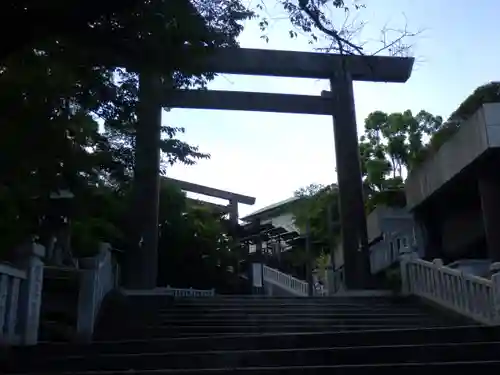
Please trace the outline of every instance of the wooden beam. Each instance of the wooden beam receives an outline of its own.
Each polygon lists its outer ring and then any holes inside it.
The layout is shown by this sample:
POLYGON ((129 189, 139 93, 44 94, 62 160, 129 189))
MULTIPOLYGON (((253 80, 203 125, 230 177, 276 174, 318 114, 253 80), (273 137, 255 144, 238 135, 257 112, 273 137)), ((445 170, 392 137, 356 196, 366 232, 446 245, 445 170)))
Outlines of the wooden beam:
POLYGON ((167 90, 165 94, 164 106, 172 108, 185 108, 250 111, 303 114, 324 115, 331 115, 331 100, 320 96, 315 96, 284 94, 245 92, 207 90, 181 90, 175 91, 167 90))
POLYGON ((236 201, 243 204, 251 205, 255 204, 255 198, 253 197, 238 194, 218 189, 196 184, 167 177, 163 177, 164 180, 177 186, 182 190, 200 194, 218 198, 223 199, 236 201))
POLYGON ((189 198, 186 199, 196 205, 209 207, 215 211, 221 212, 228 213, 230 209, 229 207, 225 205, 208 202, 197 199, 187 197, 189 198))
MULTIPOLYGON (((329 79, 345 65, 353 80, 360 81, 383 82, 406 82, 410 77, 414 62, 414 58, 409 58, 386 56, 375 56, 345 55, 322 53, 238 48, 222 48, 207 54, 206 58, 195 58, 188 70, 192 72, 206 72, 234 74, 323 79, 329 79)), ((163 69, 167 66, 171 69, 183 70, 187 67, 175 64, 185 64, 189 51, 181 58, 173 60, 168 51, 146 50, 139 52, 141 58, 137 58, 137 52, 122 51, 98 50, 91 57, 97 58, 96 64, 119 67, 124 67, 131 71, 136 71, 142 66, 144 61, 151 61, 151 69, 163 69)))
POLYGON ((361 56, 357 55, 345 56, 337 54, 254 49, 236 48, 217 49, 214 54, 199 62, 198 68, 202 70, 217 73, 274 76, 321 79, 328 79, 334 76, 341 69, 344 61, 353 80, 360 81, 383 82, 406 82, 411 75, 414 59, 410 58, 383 56, 361 56))

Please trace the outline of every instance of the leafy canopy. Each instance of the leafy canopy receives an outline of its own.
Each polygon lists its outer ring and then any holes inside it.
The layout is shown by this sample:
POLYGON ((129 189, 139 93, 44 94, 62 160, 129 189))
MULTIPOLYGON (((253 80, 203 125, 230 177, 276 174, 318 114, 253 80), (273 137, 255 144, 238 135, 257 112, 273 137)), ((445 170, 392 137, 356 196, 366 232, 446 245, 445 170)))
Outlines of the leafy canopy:
MULTIPOLYGON (((196 71, 188 62, 216 47, 237 46, 236 38, 242 30, 240 21, 252 15, 237 1, 213 2, 209 0, 193 2, 183 1, 151 0, 139 2, 132 12, 110 11, 78 26, 80 32, 72 33, 55 27, 41 37, 35 37, 22 48, 0 61, 0 117, 4 133, 0 140, 0 160, 9 161, 2 163, 0 177, 0 206, 6 214, 0 223, 2 232, 11 234, 12 239, 4 243, 7 248, 27 237, 40 234, 40 222, 47 212, 50 192, 68 189, 75 194, 75 206, 86 207, 93 190, 99 187, 107 187, 123 195, 129 187, 134 165, 135 127, 137 122, 138 80, 136 73, 106 64, 108 57, 117 56, 125 65, 142 69, 154 69, 164 77, 172 79, 175 87, 203 87, 214 74, 196 71), (185 69, 176 72, 172 67, 184 64, 185 69), (186 53, 185 44, 192 47, 186 53)), ((210 156, 196 147, 176 139, 176 135, 185 130, 172 124, 162 126, 162 172, 173 163, 193 164, 196 160, 210 156)))

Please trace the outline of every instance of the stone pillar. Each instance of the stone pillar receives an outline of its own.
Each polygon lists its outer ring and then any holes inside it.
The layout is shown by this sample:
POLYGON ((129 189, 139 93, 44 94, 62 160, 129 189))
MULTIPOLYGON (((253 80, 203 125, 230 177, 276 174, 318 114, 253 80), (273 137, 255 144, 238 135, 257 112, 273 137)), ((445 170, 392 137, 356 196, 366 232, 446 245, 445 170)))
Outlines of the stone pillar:
POLYGON ((26 272, 26 279, 21 282, 18 300, 19 306, 18 317, 18 321, 21 337, 21 345, 37 345, 38 339, 40 312, 42 297, 43 277, 44 265, 41 259, 45 256, 45 248, 39 244, 30 243, 23 247, 23 258, 20 265, 26 272))
POLYGON ((488 257, 494 262, 500 262, 500 181, 496 178, 490 176, 480 177, 478 182, 482 213, 485 232, 486 241, 488 249, 488 257))
POLYGON ((264 294, 263 269, 262 242, 262 241, 259 235, 257 235, 255 240, 256 242, 256 255, 254 260, 251 265, 250 269, 251 273, 252 289, 252 294, 264 294))
POLYGON ((334 234, 333 211, 333 204, 334 203, 330 202, 327 207, 327 228, 328 240, 329 246, 330 262, 333 267, 332 266, 332 271, 335 265, 335 244, 336 246, 334 234))
POLYGON ((161 102, 161 79, 157 74, 150 72, 140 72, 139 84, 138 122, 136 128, 135 160, 133 194, 132 211, 130 215, 131 245, 126 254, 126 271, 124 275, 125 286, 130 289, 151 289, 156 287, 158 269, 158 215, 160 182, 159 184, 160 150, 159 145, 160 139, 162 107, 161 102))
POLYGON ((422 245, 424 249, 421 251, 420 256, 425 259, 432 260, 441 256, 442 242, 442 227, 439 214, 434 212, 415 212, 415 220, 420 229, 423 244, 422 245))
POLYGON ((413 217, 414 226, 413 224, 412 237, 410 243, 410 248, 419 255, 420 258, 423 258, 425 255, 425 227, 422 222, 418 218, 416 214, 413 217))
POLYGON ((400 255, 400 264, 401 286, 401 294, 404 296, 408 296, 411 292, 411 288, 409 276, 408 271, 408 264, 418 256, 413 252, 405 252, 400 255))
POLYGON ((312 257, 311 238, 311 234, 310 223, 309 218, 306 223, 305 243, 306 253, 306 280, 308 284, 308 296, 312 297, 314 294, 314 281, 312 273, 312 257))
POLYGON ((235 227, 238 225, 239 218, 238 205, 238 201, 231 199, 229 202, 229 216, 231 224, 232 225, 235 227))
POLYGON ((370 287, 370 275, 367 229, 363 193, 362 180, 354 100, 352 78, 348 72, 347 65, 338 68, 338 74, 331 79, 332 114, 334 121, 334 132, 337 167, 337 177, 339 188, 339 194, 342 246, 344 254, 345 280, 347 289, 361 289, 370 287))

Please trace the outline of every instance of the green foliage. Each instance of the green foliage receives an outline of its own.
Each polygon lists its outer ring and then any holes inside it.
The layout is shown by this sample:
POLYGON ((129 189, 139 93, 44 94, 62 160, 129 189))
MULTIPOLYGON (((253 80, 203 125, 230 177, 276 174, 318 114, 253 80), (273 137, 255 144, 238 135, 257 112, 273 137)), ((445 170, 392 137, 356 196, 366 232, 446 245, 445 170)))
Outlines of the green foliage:
POLYGON ((200 206, 186 201, 184 194, 174 186, 166 184, 162 189, 160 200, 161 206, 160 212, 159 281, 160 285, 175 285, 181 287, 205 287, 209 285, 214 285, 220 282, 219 276, 227 279, 229 266, 235 267, 238 254, 232 251, 233 245, 233 240, 227 232, 227 219, 222 215, 213 211, 209 208, 200 206))
POLYGON ((388 114, 378 111, 372 113, 365 119, 365 131, 360 140, 360 155, 361 167, 365 189, 367 206, 369 211, 379 204, 385 204, 399 206, 405 206, 404 196, 402 192, 407 172, 418 163, 426 145, 425 140, 442 127, 442 118, 422 110, 416 116, 408 109, 406 112, 388 114))
POLYGON ((8 258, 16 247, 28 238, 33 233, 33 229, 30 224, 29 218, 25 218, 21 213, 21 205, 18 204, 16 195, 4 186, 0 184, 0 232, 2 235, 2 240, 0 244, 0 259, 8 258))
MULTIPOLYGON (((242 30, 241 21, 253 15, 237 0, 212 1, 208 0, 187 1, 147 0, 135 1, 135 7, 130 7, 130 1, 125 0, 113 9, 108 8, 109 2, 95 7, 92 16, 84 9, 78 10, 80 19, 70 12, 58 14, 58 19, 68 21, 66 28, 55 24, 29 39, 24 46, 0 61, 0 118, 4 133, 0 140, 0 231, 2 238, 0 258, 26 239, 33 237, 45 242, 51 229, 43 226, 43 219, 51 207, 50 193, 64 189, 73 192, 71 238, 74 255, 81 257, 95 255, 100 241, 105 241, 120 249, 127 250, 130 246, 127 240, 133 215, 130 211, 132 177, 135 164, 135 131, 138 113, 138 76, 132 71, 153 71, 177 88, 202 88, 215 75, 198 70, 196 62, 215 48, 237 46, 236 38, 242 30)), ((229 250, 231 239, 226 233, 226 219, 208 210, 190 206, 182 192, 166 184, 161 190, 160 209, 160 247, 162 263, 160 273, 175 284, 176 280, 167 278, 173 275, 199 275, 197 281, 207 287, 207 270, 220 269, 234 262, 234 255, 229 250)), ((185 130, 172 124, 163 124, 161 146, 161 173, 174 163, 192 164, 210 156, 194 146, 181 141, 176 136, 185 130)), ((43 0, 37 7, 43 15, 46 5, 63 6, 50 0, 43 0)), ((25 14, 32 14, 33 4, 26 4, 25 14)))
MULTIPOLYGON (((133 72, 107 65, 116 57, 120 63, 138 69, 155 70, 164 77, 172 80, 175 88, 202 87, 214 74, 201 72, 190 62, 218 47, 237 46, 236 38, 242 30, 241 20, 253 16, 239 1, 231 0, 216 3, 202 0, 195 2, 154 0, 136 2, 138 6, 124 13, 119 6, 114 12, 106 8, 103 14, 96 13, 85 23, 78 23, 79 33, 73 33, 55 26, 48 33, 35 37, 26 45, 0 62, 0 119, 4 136, 0 137, 0 203, 5 213, 0 222, 4 243, 10 247, 21 239, 37 235, 39 223, 50 205, 49 192, 67 189, 75 194, 75 205, 79 207, 78 221, 91 221, 106 215, 97 206, 90 210, 97 189, 110 188, 98 200, 104 208, 115 199, 109 195, 128 191, 134 166, 135 127, 137 122, 138 78, 133 72), (182 72, 175 68, 183 65, 182 72)), ((163 125, 161 147, 162 155, 161 172, 174 163, 194 164, 198 159, 210 157, 196 147, 176 139, 176 135, 184 129, 170 125, 163 125)), ((115 216, 129 214, 120 208, 115 216)), ((39 5, 41 12, 51 0, 39 5)), ((26 12, 30 12, 32 4, 28 4, 26 12)), ((108 224, 101 222, 104 229, 108 224)))
POLYGON ((406 173, 419 165, 433 154, 457 132, 463 122, 472 116, 485 103, 500 102, 500 82, 491 82, 476 89, 450 116, 446 122, 439 116, 435 116, 425 111, 421 111, 415 116, 408 110, 402 113, 395 113, 388 115, 379 111, 371 113, 365 121, 365 133, 360 140, 360 151, 364 181, 371 194, 387 190, 398 190, 402 188, 406 173))
POLYGON ((391 188, 398 188, 402 185, 406 171, 412 167, 425 146, 425 139, 441 127, 442 118, 431 114, 425 111, 420 111, 416 116, 408 109, 406 112, 389 114, 379 111, 371 113, 365 121, 365 132, 360 141, 360 150, 362 169, 365 181, 372 191, 381 191, 391 188))
MULTIPOLYGON (((300 229, 301 233, 305 233, 307 224, 309 221, 310 229, 310 235, 313 242, 328 246, 330 242, 328 224, 328 207, 331 207, 331 215, 333 232, 334 236, 333 240, 337 242, 339 234, 337 226, 333 225, 339 221, 338 192, 337 184, 325 186, 312 184, 304 188, 298 190, 295 195, 301 198, 292 208, 292 212, 295 218, 295 225, 300 229)), ((313 252, 315 256, 321 254, 322 250, 322 246, 313 246, 313 252)))
POLYGON ((450 116, 448 120, 434 132, 428 146, 422 150, 418 156, 418 162, 425 160, 436 153, 444 143, 446 143, 459 129, 462 123, 468 119, 484 104, 489 103, 500 102, 500 82, 491 82, 477 88, 450 116))
POLYGON ((74 256, 78 258, 91 257, 97 254, 99 249, 99 242, 96 230, 100 228, 101 222, 97 222, 94 220, 88 220, 84 222, 77 221, 72 223, 71 228, 71 248, 74 256))
MULTIPOLYGON (((366 194, 365 199, 368 213, 378 205, 384 205, 402 207, 406 205, 404 193, 404 183, 407 173, 435 152, 456 133, 462 123, 469 118, 485 103, 500 102, 500 82, 492 82, 478 88, 453 112, 448 120, 443 123, 443 119, 423 110, 415 115, 409 110, 402 112, 388 114, 381 111, 376 111, 368 115, 365 121, 365 130, 360 139, 359 146, 362 176, 366 194)), ((311 230, 315 238, 325 238, 325 209, 332 199, 337 202, 336 188, 330 191, 330 198, 322 186, 311 185, 296 192, 304 199, 294 212, 297 218, 296 222, 302 230, 308 217, 311 221, 311 230)))
POLYGON ((327 274, 326 275, 327 268, 331 262, 331 255, 326 252, 322 251, 316 259, 316 266, 318 275, 321 280, 326 280, 327 274))
MULTIPOLYGON (((369 212, 378 205, 404 207, 406 203, 403 187, 407 171, 416 164, 426 144, 425 139, 436 132, 442 126, 442 118, 421 110, 416 116, 408 110, 402 113, 395 113, 387 114, 381 111, 375 111, 368 116, 365 121, 365 131, 360 140, 359 146, 361 167, 364 187, 366 208, 369 212)), ((340 221, 339 214, 338 188, 335 184, 324 187, 320 185, 312 184, 297 191, 295 195, 302 198, 295 206, 292 211, 295 216, 295 224, 304 232, 308 219, 310 223, 312 240, 324 244, 328 248, 337 244, 340 238, 340 225, 334 225, 340 221), (329 238, 328 225, 328 206, 332 209, 333 238, 329 238)), ((323 248, 318 246, 315 250, 315 256, 321 259, 323 248)))

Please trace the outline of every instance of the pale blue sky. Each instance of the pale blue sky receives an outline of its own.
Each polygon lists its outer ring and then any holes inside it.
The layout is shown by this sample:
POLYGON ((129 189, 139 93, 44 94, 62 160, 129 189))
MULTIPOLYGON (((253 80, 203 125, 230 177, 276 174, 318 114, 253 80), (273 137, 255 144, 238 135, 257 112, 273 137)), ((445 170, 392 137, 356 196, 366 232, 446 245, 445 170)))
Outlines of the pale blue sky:
MULTIPOLYGON (((241 216, 264 206, 289 197, 300 187, 313 183, 327 184, 336 181, 332 119, 328 116, 293 115, 247 112, 175 109, 163 115, 163 121, 186 128, 186 134, 181 138, 192 144, 199 145, 202 151, 210 153, 212 158, 192 166, 173 166, 168 173, 168 176, 256 197, 255 206, 240 206, 241 216)), ((500 3, 494 0, 471 2, 467 0, 364 0, 367 7, 356 18, 368 22, 361 37, 366 40, 379 38, 378 30, 385 24, 396 27, 406 22, 411 30, 424 30, 423 34, 412 40, 417 61, 412 76, 406 84, 388 84, 356 83, 355 94, 358 129, 362 130, 364 118, 373 110, 400 111, 410 109, 416 112, 423 109, 446 118, 477 86, 499 79, 500 71, 499 25, 500 3)), ((225 75, 218 78, 208 86, 213 89, 318 95, 329 86, 326 81, 225 75)), ((260 32, 254 23, 249 23, 240 39, 242 47, 304 51, 313 50, 305 38, 291 40, 288 36, 289 24, 278 9, 269 9, 270 15, 275 19, 267 44, 259 38, 260 32)), ((275 0, 266 0, 271 5, 275 0)))

